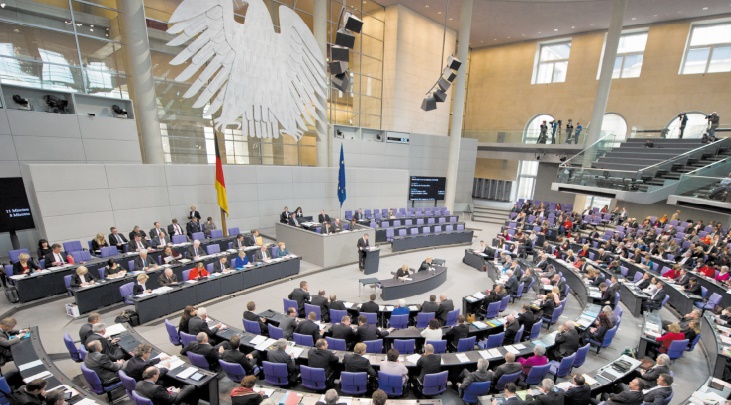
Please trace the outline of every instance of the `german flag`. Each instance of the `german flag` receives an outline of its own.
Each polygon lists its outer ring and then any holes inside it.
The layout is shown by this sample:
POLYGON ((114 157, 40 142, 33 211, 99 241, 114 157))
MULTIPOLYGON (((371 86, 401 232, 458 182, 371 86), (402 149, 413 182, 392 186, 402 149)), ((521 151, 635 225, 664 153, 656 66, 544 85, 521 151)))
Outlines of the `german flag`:
POLYGON ((218 204, 221 209, 228 215, 228 205, 223 170, 218 141, 217 140, 217 135, 214 135, 215 153, 216 160, 215 183, 215 187, 217 195, 218 204))

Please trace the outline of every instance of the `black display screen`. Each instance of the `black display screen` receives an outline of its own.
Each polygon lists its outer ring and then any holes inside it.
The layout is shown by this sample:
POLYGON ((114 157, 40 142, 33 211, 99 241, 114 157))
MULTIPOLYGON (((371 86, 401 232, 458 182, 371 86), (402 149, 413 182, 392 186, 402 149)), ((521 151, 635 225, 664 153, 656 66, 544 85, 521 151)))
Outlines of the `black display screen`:
POLYGON ((446 177, 430 177, 410 176, 409 195, 409 200, 415 201, 426 200, 444 200, 445 196, 446 177))
POLYGON ((26 192, 22 178, 0 178, 0 212, 2 213, 0 217, 0 232, 8 232, 35 228, 35 226, 26 192))

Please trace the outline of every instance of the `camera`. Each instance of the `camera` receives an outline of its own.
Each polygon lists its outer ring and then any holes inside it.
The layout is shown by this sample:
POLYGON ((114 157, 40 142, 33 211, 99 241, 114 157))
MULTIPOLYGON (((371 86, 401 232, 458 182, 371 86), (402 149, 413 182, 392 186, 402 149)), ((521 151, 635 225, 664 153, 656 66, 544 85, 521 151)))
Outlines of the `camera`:
POLYGON ((63 100, 55 96, 51 95, 46 95, 42 97, 46 102, 47 106, 49 107, 48 112, 55 113, 64 114, 66 113, 66 109, 68 105, 68 100, 63 100))
POLYGON ((127 116, 127 111, 117 105, 112 105, 112 109, 115 115, 122 115, 127 116))
POLYGON ((29 99, 23 98, 19 95, 13 95, 12 98, 15 103, 22 106, 28 106, 29 102, 28 100, 29 99))

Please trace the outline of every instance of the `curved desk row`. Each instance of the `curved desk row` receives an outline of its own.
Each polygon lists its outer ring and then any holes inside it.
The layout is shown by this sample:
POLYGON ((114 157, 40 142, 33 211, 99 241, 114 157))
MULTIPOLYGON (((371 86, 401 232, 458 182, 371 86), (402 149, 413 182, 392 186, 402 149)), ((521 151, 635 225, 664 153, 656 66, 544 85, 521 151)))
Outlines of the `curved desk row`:
POLYGON ((723 378, 724 370, 727 365, 731 362, 731 338, 721 335, 721 327, 715 323, 713 315, 707 313, 702 317, 701 324, 701 341, 706 351, 706 355, 708 360, 709 373, 712 377, 723 378))
POLYGON ((95 396, 89 392, 84 388, 77 385, 70 379, 65 376, 55 365, 43 348, 39 338, 38 326, 34 326, 30 328, 30 336, 11 346, 11 350, 14 362, 22 378, 27 382, 38 377, 34 377, 42 373, 47 375, 41 378, 45 379, 48 383, 46 390, 47 392, 62 386, 66 386, 65 390, 72 389, 79 393, 70 398, 67 402, 73 404, 77 403, 85 399, 90 400, 93 404, 95 396), (49 377, 46 373, 50 373, 49 377))
POLYGON ((406 236, 395 236, 392 240, 392 251, 397 252, 414 249, 455 244, 471 243, 473 238, 473 231, 455 231, 451 232, 446 232, 425 234, 421 234, 406 236))
POLYGON ((381 298, 385 300, 393 300, 407 297, 426 293, 432 291, 444 283, 447 277, 447 268, 443 266, 436 266, 434 271, 420 271, 411 276, 412 281, 405 281, 394 278, 390 279, 380 280, 381 292, 381 298))

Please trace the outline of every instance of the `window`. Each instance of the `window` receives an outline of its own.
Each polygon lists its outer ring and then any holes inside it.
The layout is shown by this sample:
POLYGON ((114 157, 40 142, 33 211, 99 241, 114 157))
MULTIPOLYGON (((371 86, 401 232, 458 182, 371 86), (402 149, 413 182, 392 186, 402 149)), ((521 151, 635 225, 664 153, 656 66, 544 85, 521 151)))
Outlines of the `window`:
MULTIPOLYGON (((696 139, 701 138, 703 133, 706 132, 708 123, 706 119, 706 114, 701 112, 687 112, 687 116, 688 120, 686 126, 683 130, 683 138, 688 139, 696 139)), ((681 124, 679 116, 675 116, 668 124, 666 128, 668 129, 667 138, 679 138, 681 130, 680 127, 681 124)))
POLYGON ((584 209, 589 208, 596 208, 599 210, 606 206, 608 207, 610 205, 612 200, 609 198, 600 197, 596 196, 587 196, 585 205, 584 209))
MULTIPOLYGON (((540 127, 544 120, 547 124, 555 119, 553 116, 548 114, 537 114, 529 121, 524 130, 523 139, 523 143, 536 143, 540 135, 540 127)), ((547 131, 547 139, 546 143, 552 143, 551 131, 547 131)))
POLYGON ((722 72, 731 72, 731 23, 720 23, 722 24, 702 25, 692 25, 685 56, 681 68, 680 74, 700 74, 722 72))
POLYGON ((555 42, 540 44, 533 76, 532 84, 554 83, 565 82, 571 45, 571 40, 566 41, 555 42))
POLYGON ((538 161, 521 161, 519 166, 518 175, 517 194, 516 199, 533 199, 533 195, 535 186, 539 163, 538 161))
MULTIPOLYGON (((612 76, 613 79, 624 78, 633 78, 640 77, 643 61, 643 55, 647 40, 648 33, 645 31, 643 32, 633 32, 621 34, 620 38, 612 76)), ((601 70, 601 60, 598 68, 601 70)), ((599 71, 596 78, 599 79, 599 71)), ((606 45, 606 36, 605 38, 605 47, 606 45)))
POLYGON ((608 113, 604 115, 601 131, 601 136, 612 134, 615 136, 615 141, 620 141, 626 139, 626 137, 628 126, 626 121, 621 115, 614 113, 608 113))

